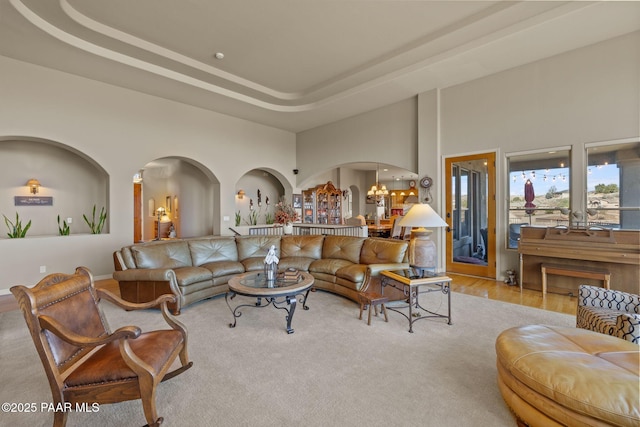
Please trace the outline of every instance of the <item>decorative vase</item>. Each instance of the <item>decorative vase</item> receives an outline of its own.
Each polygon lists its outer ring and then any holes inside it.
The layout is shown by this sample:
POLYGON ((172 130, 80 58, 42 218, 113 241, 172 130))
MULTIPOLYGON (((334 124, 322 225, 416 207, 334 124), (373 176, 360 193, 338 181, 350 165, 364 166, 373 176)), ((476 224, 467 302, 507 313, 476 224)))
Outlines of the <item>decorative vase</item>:
POLYGON ((287 223, 283 224, 283 234, 288 235, 294 234, 293 233, 293 224, 291 223, 287 223))

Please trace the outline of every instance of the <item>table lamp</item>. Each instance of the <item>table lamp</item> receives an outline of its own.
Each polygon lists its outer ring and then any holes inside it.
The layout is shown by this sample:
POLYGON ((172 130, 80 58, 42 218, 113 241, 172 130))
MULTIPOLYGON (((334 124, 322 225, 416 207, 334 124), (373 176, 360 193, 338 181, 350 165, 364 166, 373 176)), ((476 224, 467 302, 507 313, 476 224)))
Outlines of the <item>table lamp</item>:
POLYGON ((420 271, 421 276, 425 269, 431 268, 435 268, 437 264, 437 251, 435 243, 428 237, 433 231, 426 228, 445 227, 449 225, 427 204, 414 204, 400 221, 399 225, 403 227, 413 227, 409 244, 409 263, 411 267, 420 271))

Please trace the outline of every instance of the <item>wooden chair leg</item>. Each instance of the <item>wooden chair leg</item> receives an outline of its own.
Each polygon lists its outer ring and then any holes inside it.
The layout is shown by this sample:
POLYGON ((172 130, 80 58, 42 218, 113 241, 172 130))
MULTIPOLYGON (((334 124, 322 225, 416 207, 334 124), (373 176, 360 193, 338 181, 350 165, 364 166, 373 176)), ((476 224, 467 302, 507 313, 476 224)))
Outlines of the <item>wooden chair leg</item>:
POLYGON ((382 311, 384 315, 385 321, 386 322, 388 322, 387 310, 386 309, 385 304, 381 304, 382 311))
POLYGON ((56 427, 63 427, 65 426, 67 421, 68 413, 67 411, 58 411, 54 412, 54 421, 53 426, 56 427))
POLYGON ((361 302, 360 305, 359 321, 360 320, 362 320, 362 316, 364 307, 364 303, 361 302))
POLYGON ((158 416, 156 406, 156 385, 151 385, 151 390, 144 390, 148 387, 140 383, 141 393, 141 398, 143 407, 143 411, 148 424, 151 427, 156 427, 163 423, 163 418, 158 416))
POLYGON ((368 325, 372 324, 371 323, 371 313, 373 310, 372 306, 373 305, 369 304, 368 313, 368 325))

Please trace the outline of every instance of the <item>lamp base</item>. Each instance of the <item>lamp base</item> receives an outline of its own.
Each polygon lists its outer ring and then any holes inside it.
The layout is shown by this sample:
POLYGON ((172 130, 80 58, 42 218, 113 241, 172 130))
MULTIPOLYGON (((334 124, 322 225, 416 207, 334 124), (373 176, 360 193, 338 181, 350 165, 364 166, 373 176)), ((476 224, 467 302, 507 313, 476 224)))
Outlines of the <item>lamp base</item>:
POLYGON ((423 229, 418 229, 412 230, 411 237, 409 244, 409 264, 414 268, 422 270, 436 268, 437 264, 437 249, 435 244, 429 237, 432 231, 421 228, 423 229))

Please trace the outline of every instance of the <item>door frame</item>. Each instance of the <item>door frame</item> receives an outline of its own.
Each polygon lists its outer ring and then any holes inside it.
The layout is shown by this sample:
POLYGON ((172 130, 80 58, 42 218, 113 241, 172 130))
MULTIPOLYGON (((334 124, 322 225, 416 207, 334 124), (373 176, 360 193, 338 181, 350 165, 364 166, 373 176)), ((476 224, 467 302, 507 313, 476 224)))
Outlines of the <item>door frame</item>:
POLYGON ((448 225, 446 236, 446 272, 464 274, 494 279, 496 278, 496 183, 496 152, 491 152, 445 158, 444 174, 445 178, 445 219, 448 225), (453 232, 453 189, 452 174, 454 164, 478 160, 487 159, 487 193, 486 197, 487 213, 487 232, 488 236, 487 249, 487 266, 460 262, 454 262, 453 257, 454 245, 453 232))

